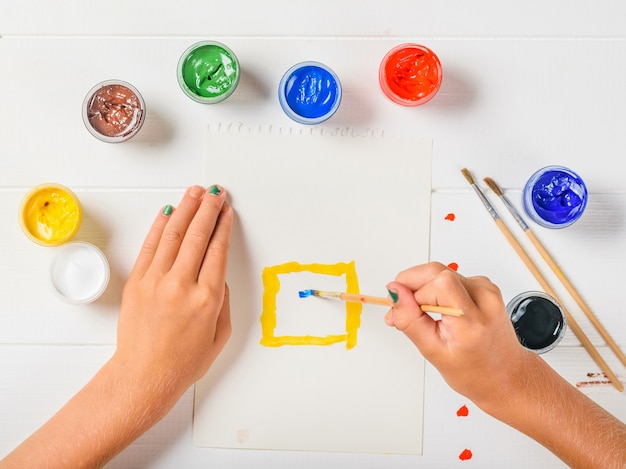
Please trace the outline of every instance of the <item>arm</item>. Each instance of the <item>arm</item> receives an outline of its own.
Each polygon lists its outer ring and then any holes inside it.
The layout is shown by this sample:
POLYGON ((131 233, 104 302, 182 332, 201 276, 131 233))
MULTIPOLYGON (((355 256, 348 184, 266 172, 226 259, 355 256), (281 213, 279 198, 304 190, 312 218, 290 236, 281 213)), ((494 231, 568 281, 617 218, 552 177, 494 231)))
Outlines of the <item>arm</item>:
POLYGON ((386 317, 387 324, 403 331, 422 353, 439 371, 451 387, 471 400, 487 413, 528 435, 543 445, 572 467, 626 468, 626 426, 568 383, 538 356, 522 347, 519 343, 507 314, 499 289, 484 277, 465 278, 436 262, 403 271, 388 287, 390 292, 398 295, 398 301, 386 317), (444 316, 438 321, 420 311, 418 304, 444 305, 461 308, 466 314, 462 317, 444 316), (490 380, 477 380, 475 376, 491 376, 490 380))
POLYGON ((145 240, 124 290, 119 318, 117 347, 113 356, 84 388, 80 391, 55 415, 0 463, 0 468, 76 468, 99 467, 103 465, 164 416, 174 405, 191 384, 204 375, 230 336, 230 312, 225 276, 233 210, 225 203, 225 191, 208 190, 195 186, 187 191, 178 208, 171 215, 169 208, 157 216, 145 240))

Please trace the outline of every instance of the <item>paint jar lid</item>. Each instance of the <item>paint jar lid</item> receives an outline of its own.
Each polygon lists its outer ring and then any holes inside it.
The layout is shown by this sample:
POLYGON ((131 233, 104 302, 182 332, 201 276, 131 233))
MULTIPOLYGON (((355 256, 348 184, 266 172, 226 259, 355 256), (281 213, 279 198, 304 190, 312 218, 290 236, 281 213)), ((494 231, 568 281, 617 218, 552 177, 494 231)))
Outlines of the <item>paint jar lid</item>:
POLYGON ((192 45, 184 51, 179 60, 177 67, 177 79, 182 91, 191 99, 202 104, 216 104, 231 96, 237 87, 240 80, 241 71, 238 59, 234 52, 224 44, 216 41, 202 41, 192 45))
POLYGON ((127 82, 120 80, 106 80, 94 86, 87 94, 83 102, 82 116, 85 127, 95 138, 108 143, 118 143, 128 140, 137 134, 143 125, 146 113, 146 107, 143 98, 137 89, 127 82))
POLYGON ((547 166, 537 171, 530 177, 525 186, 522 194, 524 210, 533 221, 543 227, 559 229, 569 226, 578 220, 582 215, 587 205, 588 195, 586 185, 580 176, 570 169, 562 166, 547 166))
POLYGON ((278 93, 279 102, 285 114, 298 123, 311 125, 326 121, 338 110, 342 97, 342 87, 338 77, 329 67, 318 62, 309 61, 299 63, 291 67, 283 76, 279 84, 278 93))
POLYGON ((52 262, 50 273, 53 290, 67 303, 76 304, 81 304, 93 302, 104 293, 108 285, 110 274, 109 263, 101 250, 92 244, 84 242, 70 242, 59 248, 52 262))
POLYGON ((514 328, 519 341, 524 347, 538 354, 544 353, 554 348, 562 339, 566 329, 566 319, 560 304, 551 296, 539 291, 530 291, 519 294, 507 304, 506 309, 514 328))
POLYGON ((49 247, 58 246, 72 239, 79 230, 82 220, 82 208, 78 197, 66 186, 55 183, 44 183, 33 188, 23 196, 18 212, 20 227, 26 236, 32 241, 40 245, 49 247))
POLYGON ((379 83, 383 92, 392 102, 405 106, 415 106, 423 104, 431 100, 437 93, 441 85, 443 76, 441 63, 436 54, 427 47, 418 44, 406 43, 397 46, 390 50, 381 61, 379 69, 379 83))

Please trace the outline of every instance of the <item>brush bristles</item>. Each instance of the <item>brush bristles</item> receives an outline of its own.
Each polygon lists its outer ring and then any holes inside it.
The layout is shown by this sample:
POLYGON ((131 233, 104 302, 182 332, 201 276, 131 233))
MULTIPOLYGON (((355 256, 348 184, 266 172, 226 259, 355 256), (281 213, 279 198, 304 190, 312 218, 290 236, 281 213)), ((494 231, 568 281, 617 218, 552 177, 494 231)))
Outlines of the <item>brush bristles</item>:
POLYGON ((307 290, 299 291, 299 297, 302 298, 307 298, 315 295, 316 290, 312 290, 311 289, 307 290))
POLYGON ((497 184, 493 179, 489 177, 485 177, 483 180, 497 196, 502 197, 503 193, 499 186, 497 184))
POLYGON ((470 172, 467 168, 463 168, 461 171, 463 175, 470 184, 470 185, 474 185, 475 183, 473 178, 470 172))

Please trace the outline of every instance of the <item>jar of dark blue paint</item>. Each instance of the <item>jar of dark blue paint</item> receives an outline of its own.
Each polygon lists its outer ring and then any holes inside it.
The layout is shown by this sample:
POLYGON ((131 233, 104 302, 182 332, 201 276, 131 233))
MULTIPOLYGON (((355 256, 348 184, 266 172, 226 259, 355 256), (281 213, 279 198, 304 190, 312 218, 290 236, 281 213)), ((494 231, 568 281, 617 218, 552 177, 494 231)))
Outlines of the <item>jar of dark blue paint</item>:
POLYGON ((581 177, 573 171, 563 166, 549 166, 539 170, 530 177, 523 190, 523 204, 525 211, 531 219, 540 225, 549 228, 563 228, 572 224, 581 217, 587 204, 588 194, 586 186, 581 177))
POLYGON ((327 66, 318 62, 309 61, 296 64, 285 73, 280 82, 278 92, 279 101, 283 110, 290 118, 299 123, 306 124, 316 124, 326 121, 336 112, 341 102, 342 90, 340 82, 336 74, 327 66))
POLYGON ((566 321, 564 313, 558 302, 551 296, 539 291, 530 291, 519 294, 507 304, 506 309, 515 330, 518 340, 524 347, 538 354, 544 353, 554 348, 561 341, 566 329, 566 321))

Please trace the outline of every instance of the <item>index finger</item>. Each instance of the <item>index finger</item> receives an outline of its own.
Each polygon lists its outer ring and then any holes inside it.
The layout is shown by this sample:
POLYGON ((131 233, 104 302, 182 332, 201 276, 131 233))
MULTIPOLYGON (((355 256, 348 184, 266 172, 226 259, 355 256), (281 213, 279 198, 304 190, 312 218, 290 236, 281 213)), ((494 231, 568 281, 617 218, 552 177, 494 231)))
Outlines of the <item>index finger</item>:
POLYGON ((430 262, 428 263, 412 267, 401 272, 397 275, 395 281, 403 284, 415 292, 438 276, 442 271, 449 270, 449 268, 438 262, 430 262))

